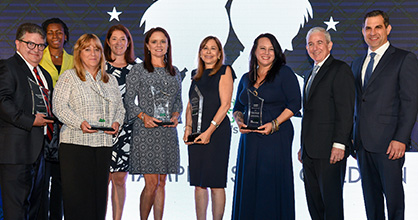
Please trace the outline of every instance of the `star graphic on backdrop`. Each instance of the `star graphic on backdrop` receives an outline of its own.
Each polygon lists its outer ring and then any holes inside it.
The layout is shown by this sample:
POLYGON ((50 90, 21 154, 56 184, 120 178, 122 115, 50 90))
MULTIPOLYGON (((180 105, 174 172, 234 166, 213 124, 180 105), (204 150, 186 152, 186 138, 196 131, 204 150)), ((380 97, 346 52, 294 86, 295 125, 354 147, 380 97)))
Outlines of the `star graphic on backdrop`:
POLYGON ((119 15, 123 12, 120 12, 116 11, 116 7, 113 7, 113 11, 109 12, 107 12, 111 17, 110 16, 109 22, 113 20, 114 19, 118 20, 116 21, 120 21, 119 19, 119 15))
POLYGON ((335 29, 333 30, 337 31, 336 26, 339 22, 340 21, 334 21, 332 15, 329 20, 330 21, 324 21, 324 22, 327 26, 327 30, 326 28, 327 32, 329 29, 335 29))

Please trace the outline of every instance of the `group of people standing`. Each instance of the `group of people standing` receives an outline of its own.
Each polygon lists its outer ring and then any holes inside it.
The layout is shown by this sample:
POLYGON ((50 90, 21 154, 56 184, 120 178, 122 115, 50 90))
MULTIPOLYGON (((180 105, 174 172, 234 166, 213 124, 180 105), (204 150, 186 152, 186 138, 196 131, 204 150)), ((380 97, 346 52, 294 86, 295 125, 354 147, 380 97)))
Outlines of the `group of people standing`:
MULTIPOLYGON (((122 25, 111 26, 107 34, 103 45, 95 34, 83 34, 74 45, 73 57, 62 48, 69 38, 67 25, 57 17, 46 21, 40 26, 30 23, 20 24, 16 36, 16 54, 9 59, 0 61, 0 184, 3 199, 5 219, 62 219, 105 219, 108 185, 112 183, 111 195, 113 219, 121 219, 126 193, 125 185, 127 173, 144 175, 145 185, 140 197, 140 218, 147 219, 152 209, 154 219, 163 219, 166 175, 179 173, 180 161, 177 129, 183 110, 181 93, 183 77, 172 62, 171 41, 168 32, 160 27, 150 29, 146 34, 144 42, 144 62, 136 63, 133 40, 129 30, 122 25), (34 99, 40 99, 49 112, 37 112, 34 99), (39 96, 35 95, 31 82, 35 82, 39 87, 39 96)), ((362 30, 365 41, 369 47, 367 55, 355 60, 351 67, 329 54, 333 46, 330 35, 324 28, 314 27, 307 33, 306 50, 314 62, 312 70, 306 71, 304 87, 300 89, 296 75, 286 63, 286 58, 275 36, 267 33, 259 35, 254 41, 250 56, 249 71, 241 77, 233 109, 233 116, 241 132, 235 180, 232 219, 295 219, 295 210, 292 159, 293 126, 290 118, 299 113, 303 102, 303 116, 299 159, 302 163, 309 212, 313 220, 344 219, 343 202, 343 188, 347 157, 351 154, 358 159, 368 220, 384 220, 384 196, 386 200, 388 219, 404 219, 404 197, 402 182, 402 170, 405 150, 418 111, 418 62, 414 54, 391 46, 387 39, 391 29, 388 16, 383 11, 372 11, 365 16, 362 30)), ((188 145, 190 185, 195 187, 195 209, 197 219, 206 219, 209 197, 212 203, 212 219, 223 219, 226 197, 225 192, 231 137, 231 124, 227 113, 231 106, 235 73, 231 66, 225 65, 223 48, 216 36, 207 36, 199 45, 197 70, 192 71, 188 102, 186 106, 183 142, 188 145)))

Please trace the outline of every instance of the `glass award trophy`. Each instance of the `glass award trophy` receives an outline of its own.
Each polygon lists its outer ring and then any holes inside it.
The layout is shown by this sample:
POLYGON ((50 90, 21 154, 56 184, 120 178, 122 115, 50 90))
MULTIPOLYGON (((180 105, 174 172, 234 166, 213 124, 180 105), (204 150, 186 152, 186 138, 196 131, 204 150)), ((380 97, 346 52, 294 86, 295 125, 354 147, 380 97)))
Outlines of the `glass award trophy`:
POLYGON ((103 115, 98 117, 97 121, 92 121, 90 125, 91 126, 90 130, 110 131, 115 131, 110 125, 111 121, 107 121, 104 116, 109 114, 109 106, 111 101, 100 88, 97 84, 93 84, 96 86, 91 85, 91 89, 101 98, 101 103, 99 106, 103 107, 102 108, 103 115))
POLYGON ((192 91, 190 101, 191 106, 192 122, 192 134, 188 136, 188 138, 187 142, 194 142, 195 138, 199 136, 201 133, 202 118, 203 108, 203 104, 204 98, 199 89, 197 85, 195 85, 193 90, 192 91))
POLYGON ((264 99, 260 97, 259 97, 257 93, 247 89, 248 101, 248 107, 247 124, 246 122, 247 127, 246 128, 242 128, 240 129, 257 130, 261 130, 257 128, 262 125, 262 114, 264 99))
POLYGON ((171 125, 175 123, 171 121, 170 122, 171 117, 170 108, 170 95, 162 91, 158 90, 153 86, 150 86, 152 95, 153 96, 154 106, 154 118, 155 118, 162 121, 163 122, 153 122, 155 123, 159 126, 167 125, 171 125))
POLYGON ((56 119, 52 114, 49 103, 48 104, 46 100, 50 101, 50 91, 47 89, 40 86, 39 84, 28 77, 28 80, 31 91, 32 99, 32 114, 38 114, 36 113, 44 114, 46 119, 51 120, 56 120, 56 119))

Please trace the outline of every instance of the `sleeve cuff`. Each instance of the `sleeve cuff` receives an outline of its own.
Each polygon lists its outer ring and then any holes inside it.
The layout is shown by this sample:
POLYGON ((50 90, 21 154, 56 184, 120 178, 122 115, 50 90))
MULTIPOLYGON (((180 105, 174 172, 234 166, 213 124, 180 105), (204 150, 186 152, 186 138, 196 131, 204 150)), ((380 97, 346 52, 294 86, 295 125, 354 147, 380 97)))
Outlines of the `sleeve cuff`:
POLYGON ((340 150, 345 150, 345 145, 344 145, 340 143, 334 142, 333 144, 333 148, 342 149, 340 150))

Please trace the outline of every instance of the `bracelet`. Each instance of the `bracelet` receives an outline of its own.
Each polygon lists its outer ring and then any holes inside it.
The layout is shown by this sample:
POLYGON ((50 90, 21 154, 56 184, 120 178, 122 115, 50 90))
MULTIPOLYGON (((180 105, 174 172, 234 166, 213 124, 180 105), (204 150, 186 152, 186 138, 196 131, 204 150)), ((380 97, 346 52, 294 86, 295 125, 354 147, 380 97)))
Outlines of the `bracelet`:
POLYGON ((188 126, 189 127, 192 129, 192 126, 190 125, 185 125, 184 128, 184 132, 188 126))
POLYGON ((212 126, 213 124, 217 129, 219 126, 213 119, 211 122, 212 126))
POLYGON ((277 118, 271 121, 272 125, 272 129, 270 133, 271 134, 272 134, 277 131, 279 130, 280 126, 278 122, 277 118))
POLYGON ((144 120, 145 115, 144 114, 146 113, 142 112, 138 114, 138 116, 143 122, 144 120))

